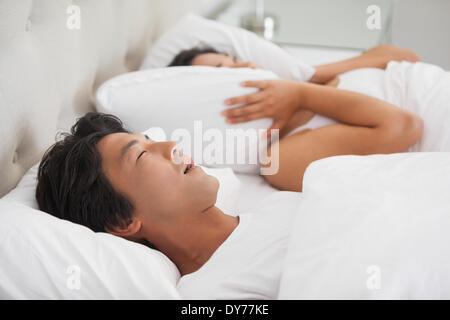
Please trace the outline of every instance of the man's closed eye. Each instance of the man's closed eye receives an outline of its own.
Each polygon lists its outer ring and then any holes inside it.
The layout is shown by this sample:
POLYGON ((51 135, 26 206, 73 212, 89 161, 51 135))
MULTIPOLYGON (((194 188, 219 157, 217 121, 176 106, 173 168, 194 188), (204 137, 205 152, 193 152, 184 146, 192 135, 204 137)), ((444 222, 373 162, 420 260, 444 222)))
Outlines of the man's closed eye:
POLYGON ((136 161, 137 162, 143 154, 147 152, 146 150, 145 150, 141 152, 137 158, 136 161))

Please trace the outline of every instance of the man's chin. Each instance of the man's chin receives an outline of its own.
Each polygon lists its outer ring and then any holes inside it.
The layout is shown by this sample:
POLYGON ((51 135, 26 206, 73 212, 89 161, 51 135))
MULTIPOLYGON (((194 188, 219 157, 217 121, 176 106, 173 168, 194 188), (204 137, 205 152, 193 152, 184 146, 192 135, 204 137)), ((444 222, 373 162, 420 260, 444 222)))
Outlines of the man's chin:
POLYGON ((214 176, 210 174, 207 174, 208 170, 203 170, 205 169, 201 166, 197 165, 192 172, 191 172, 187 174, 192 174, 192 177, 196 176, 201 177, 201 182, 202 186, 197 186, 200 188, 198 189, 209 190, 214 189, 216 196, 217 196, 218 191, 220 183, 218 179, 214 176))

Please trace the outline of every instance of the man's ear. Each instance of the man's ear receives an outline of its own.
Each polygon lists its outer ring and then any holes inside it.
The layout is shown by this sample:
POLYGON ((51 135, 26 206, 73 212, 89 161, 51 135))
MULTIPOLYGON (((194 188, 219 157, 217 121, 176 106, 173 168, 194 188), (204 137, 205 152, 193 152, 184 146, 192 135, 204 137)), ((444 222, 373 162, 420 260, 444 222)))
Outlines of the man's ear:
POLYGON ((111 228, 106 228, 107 232, 117 236, 132 240, 136 240, 140 238, 139 233, 141 229, 142 225, 141 221, 133 217, 131 221, 122 223, 120 226, 116 226, 111 228))

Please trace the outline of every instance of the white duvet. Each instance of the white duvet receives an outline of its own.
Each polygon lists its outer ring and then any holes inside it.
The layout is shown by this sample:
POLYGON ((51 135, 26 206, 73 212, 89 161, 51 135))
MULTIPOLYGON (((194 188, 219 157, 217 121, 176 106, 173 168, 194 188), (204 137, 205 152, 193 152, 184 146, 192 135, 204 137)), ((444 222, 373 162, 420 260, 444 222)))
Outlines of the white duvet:
MULTIPOLYGON (((362 156, 339 156, 322 159, 311 164, 306 170, 303 181, 303 200, 293 224, 290 243, 282 274, 279 299, 450 299, 450 152, 411 152, 398 154, 362 156)), ((421 116, 425 122, 424 137, 409 151, 450 151, 450 73, 435 66, 422 63, 413 64, 391 62, 386 73, 386 90, 388 100, 421 116)))
POLYGON ((408 110, 420 116, 425 122, 423 138, 409 150, 414 152, 421 151, 450 151, 450 73, 437 66, 425 63, 394 62, 390 62, 387 67, 385 74, 385 90, 387 100, 395 105, 408 110))
POLYGON ((402 153, 404 154, 361 156, 340 156, 323 159, 312 163, 305 173, 303 199, 293 225, 289 247, 282 275, 279 298, 284 299, 409 299, 450 298, 450 153, 402 153))

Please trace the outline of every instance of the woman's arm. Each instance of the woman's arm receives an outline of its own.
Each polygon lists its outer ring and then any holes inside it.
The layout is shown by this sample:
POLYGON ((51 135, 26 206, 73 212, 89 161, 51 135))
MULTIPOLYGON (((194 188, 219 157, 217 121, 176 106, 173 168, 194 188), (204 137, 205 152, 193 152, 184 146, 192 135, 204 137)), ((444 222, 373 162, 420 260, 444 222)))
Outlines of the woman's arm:
POLYGON ((404 129, 415 122, 419 118, 410 112, 400 108, 385 101, 369 96, 350 91, 307 83, 297 83, 298 88, 297 91, 299 104, 297 108, 308 110, 336 120, 342 123, 355 126, 359 126, 371 128, 385 128, 391 130, 399 130, 404 131, 404 129))
POLYGON ((376 68, 385 69, 388 62, 391 61, 407 61, 414 62, 421 61, 421 58, 414 51, 390 45, 380 45, 364 52, 360 56, 333 63, 317 66, 315 67, 316 71, 312 78, 310 80, 311 83, 324 84, 332 80, 339 75, 348 71, 360 68, 376 68))
MULTIPOLYGON (((266 180, 281 190, 302 191, 302 179, 305 171, 311 162, 324 158, 337 155, 363 155, 402 152, 419 140, 423 131, 423 123, 422 119, 409 112, 383 101, 357 93, 313 84, 298 84, 298 108, 310 110, 316 113, 338 120, 341 124, 331 125, 295 134, 279 140, 278 157, 278 171, 273 175, 265 176, 266 180)), ((269 155, 271 160, 276 155, 269 155)))
POLYGON ((405 127, 416 126, 416 122, 421 120, 413 114, 384 101, 358 93, 325 86, 288 80, 266 80, 262 81, 249 81, 241 85, 248 87, 254 87, 262 89, 255 93, 239 97, 228 99, 225 103, 229 105, 242 104, 246 105, 222 111, 222 114, 227 117, 228 123, 240 123, 267 117, 275 119, 268 131, 269 135, 271 129, 282 129, 291 118, 294 113, 301 109, 305 109, 336 120, 345 124, 370 128, 404 131, 405 127))

